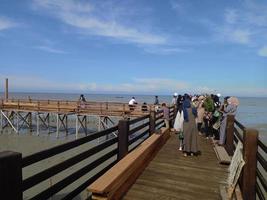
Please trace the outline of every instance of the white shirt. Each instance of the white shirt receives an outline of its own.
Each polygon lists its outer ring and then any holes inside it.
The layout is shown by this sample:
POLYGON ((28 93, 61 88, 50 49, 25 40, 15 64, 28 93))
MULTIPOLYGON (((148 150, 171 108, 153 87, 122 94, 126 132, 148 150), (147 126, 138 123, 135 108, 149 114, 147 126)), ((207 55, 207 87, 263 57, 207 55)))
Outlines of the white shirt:
POLYGON ((129 102, 129 105, 133 105, 137 103, 135 99, 131 99, 129 102))

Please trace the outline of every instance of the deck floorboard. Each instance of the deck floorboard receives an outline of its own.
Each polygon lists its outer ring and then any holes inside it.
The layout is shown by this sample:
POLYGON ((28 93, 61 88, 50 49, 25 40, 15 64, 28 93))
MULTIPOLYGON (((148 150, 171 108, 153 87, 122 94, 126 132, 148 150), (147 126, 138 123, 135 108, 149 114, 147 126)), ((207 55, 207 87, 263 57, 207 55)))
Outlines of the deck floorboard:
POLYGON ((177 135, 172 134, 170 138, 143 172, 136 181, 135 183, 123 198, 125 200, 129 200, 133 199, 138 200, 148 199, 167 200, 213 200, 220 199, 219 192, 219 184, 226 180, 227 172, 227 166, 221 165, 219 164, 211 144, 211 141, 201 137, 198 137, 199 148, 201 152, 201 156, 192 156, 184 157, 181 151, 178 150, 178 142, 177 135))

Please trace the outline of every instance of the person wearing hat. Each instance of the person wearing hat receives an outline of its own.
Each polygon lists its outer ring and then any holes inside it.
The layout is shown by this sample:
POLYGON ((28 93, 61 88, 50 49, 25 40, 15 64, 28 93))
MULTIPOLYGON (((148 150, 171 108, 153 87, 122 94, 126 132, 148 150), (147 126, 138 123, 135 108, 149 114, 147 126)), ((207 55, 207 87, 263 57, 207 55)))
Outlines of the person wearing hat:
POLYGON ((175 105, 177 102, 178 93, 177 95, 176 91, 173 95, 172 102, 171 100, 171 105, 175 105))
POLYGON ((236 115, 237 109, 238 104, 239 106, 239 102, 237 98, 235 97, 226 97, 225 99, 225 103, 222 110, 223 114, 223 116, 220 127, 220 134, 219 145, 224 145, 226 140, 226 134, 227 116, 230 115, 236 115))

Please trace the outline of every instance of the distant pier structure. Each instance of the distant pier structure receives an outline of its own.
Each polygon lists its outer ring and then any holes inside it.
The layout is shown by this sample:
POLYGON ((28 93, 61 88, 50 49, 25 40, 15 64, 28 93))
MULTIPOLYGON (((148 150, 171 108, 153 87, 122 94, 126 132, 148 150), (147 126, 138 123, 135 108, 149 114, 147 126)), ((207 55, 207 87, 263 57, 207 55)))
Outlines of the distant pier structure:
POLYGON ((113 121, 116 119, 134 118, 144 116, 154 111, 155 109, 153 105, 147 105, 148 110, 144 111, 141 105, 136 105, 132 110, 127 103, 111 102, 94 102, 92 101, 86 102, 63 100, 53 100, 49 99, 45 100, 35 99, 28 98, 28 99, 9 99, 8 82, 8 78, 5 81, 5 93, 4 98, 0 100, 0 126, 1 132, 8 127, 12 128, 18 135, 22 127, 23 128, 27 128, 31 131, 35 130, 38 136, 40 133, 41 127, 46 129, 49 135, 50 134, 55 131, 57 139, 61 131, 64 131, 67 136, 69 134, 69 130, 75 128, 75 134, 77 139, 80 131, 86 135, 88 134, 88 129, 87 124, 91 116, 98 120, 97 125, 99 131, 109 128, 115 125, 117 120, 113 121), (52 127, 57 127, 54 131, 52 127))

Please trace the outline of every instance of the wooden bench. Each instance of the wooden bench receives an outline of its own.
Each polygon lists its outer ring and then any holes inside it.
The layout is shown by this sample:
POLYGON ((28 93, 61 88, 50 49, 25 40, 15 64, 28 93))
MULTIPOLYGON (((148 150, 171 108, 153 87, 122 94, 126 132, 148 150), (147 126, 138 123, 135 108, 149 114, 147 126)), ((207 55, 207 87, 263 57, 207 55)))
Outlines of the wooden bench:
POLYGON ((117 199, 121 199, 149 163, 153 158, 156 154, 158 150, 162 147, 169 137, 170 136, 169 129, 165 128, 162 128, 160 134, 154 134, 151 136, 138 147, 127 155, 109 170, 103 175, 88 187, 88 191, 92 192, 92 199, 105 200, 117 199))
POLYGON ((231 162, 232 157, 230 156, 229 155, 226 150, 224 146, 220 146, 213 140, 212 139, 213 147, 214 151, 219 162, 221 164, 229 165, 231 162))

